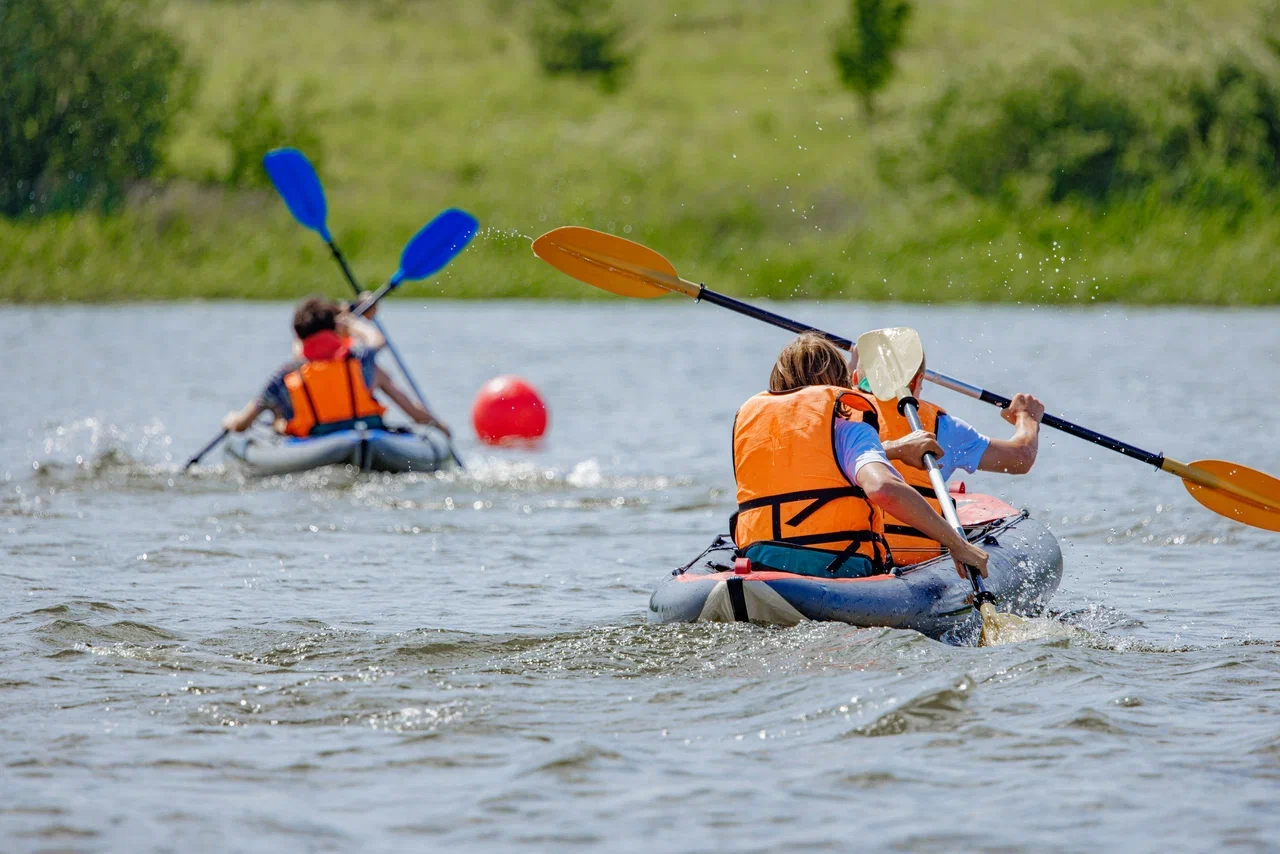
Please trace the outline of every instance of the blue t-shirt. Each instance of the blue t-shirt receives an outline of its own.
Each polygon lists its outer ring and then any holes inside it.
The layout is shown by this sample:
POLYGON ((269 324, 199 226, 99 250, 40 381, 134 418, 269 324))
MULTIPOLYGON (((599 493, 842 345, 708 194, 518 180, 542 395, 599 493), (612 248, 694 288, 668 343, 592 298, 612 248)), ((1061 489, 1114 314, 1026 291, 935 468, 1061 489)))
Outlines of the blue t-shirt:
POLYGON ((940 414, 937 423, 936 437, 945 454, 938 462, 944 481, 948 481, 958 468, 973 474, 978 468, 982 457, 990 443, 989 439, 963 420, 948 414, 940 414))
MULTIPOLYGON (((962 419, 943 413, 937 423, 937 439, 945 454, 938 461, 944 481, 948 481, 957 469, 962 469, 970 473, 976 472, 990 440, 962 419)), ((890 465, 876 431, 866 424, 836 419, 836 443, 837 459, 842 469, 853 481, 859 468, 870 462, 880 462, 890 465)))
MULTIPOLYGON (((294 360, 283 365, 269 380, 259 397, 259 401, 264 408, 271 411, 276 417, 290 421, 294 416, 291 397, 284 381, 285 376, 301 367, 305 362, 294 360)), ((377 351, 360 344, 352 344, 347 357, 359 360, 365 385, 372 391, 375 380, 377 351)))
POLYGON ((838 417, 835 422, 835 446, 837 462, 850 481, 856 483, 856 476, 861 467, 869 463, 878 462, 888 466, 893 473, 898 476, 885 455, 882 444, 876 430, 866 423, 848 421, 838 417))

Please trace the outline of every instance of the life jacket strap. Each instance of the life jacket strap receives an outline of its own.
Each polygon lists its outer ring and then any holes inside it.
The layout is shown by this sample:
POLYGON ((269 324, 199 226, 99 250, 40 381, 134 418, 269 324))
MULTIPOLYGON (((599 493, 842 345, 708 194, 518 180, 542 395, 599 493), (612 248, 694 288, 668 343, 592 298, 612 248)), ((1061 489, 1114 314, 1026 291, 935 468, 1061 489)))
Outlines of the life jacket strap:
POLYGON ((926 499, 937 501, 938 497, 936 491, 930 486, 925 486, 912 484, 908 484, 916 491, 926 499))
MULTIPOLYGON (((840 498, 851 497, 866 500, 865 490, 855 486, 800 491, 761 497, 738 505, 738 513, 769 506, 773 512, 773 532, 776 538, 781 538, 781 508, 783 504, 807 500, 811 502, 786 521, 786 525, 792 527, 800 525, 821 508, 832 501, 840 498)), ((736 524, 737 513, 731 519, 731 525, 736 524)))

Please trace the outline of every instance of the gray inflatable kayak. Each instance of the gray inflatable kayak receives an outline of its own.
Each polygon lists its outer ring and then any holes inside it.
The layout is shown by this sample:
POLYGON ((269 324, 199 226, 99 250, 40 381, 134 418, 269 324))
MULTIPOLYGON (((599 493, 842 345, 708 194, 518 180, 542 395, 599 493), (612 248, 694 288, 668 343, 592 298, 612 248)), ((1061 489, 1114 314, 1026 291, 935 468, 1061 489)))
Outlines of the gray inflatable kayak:
POLYGON ((297 473, 327 466, 351 466, 362 471, 399 473, 414 472, 430 472, 454 465, 448 444, 444 439, 425 432, 386 430, 348 430, 317 437, 297 438, 282 436, 269 431, 255 430, 231 437, 226 446, 227 456, 253 476, 269 476, 297 473))
MULTIPOLYGON (((938 639, 960 644, 976 642, 982 619, 972 605, 972 584, 959 577, 949 556, 897 569, 891 574, 866 578, 826 579, 775 571, 735 570, 733 542, 721 536, 691 564, 673 571, 658 584, 650 599, 651 622, 746 621, 791 626, 805 620, 841 621, 856 626, 912 629, 938 639)), ((1045 525, 997 499, 979 494, 952 494, 969 539, 984 548, 990 556, 986 586, 997 598, 998 610, 1026 616, 1040 614, 1059 585, 1064 565, 1058 542, 1045 525)))

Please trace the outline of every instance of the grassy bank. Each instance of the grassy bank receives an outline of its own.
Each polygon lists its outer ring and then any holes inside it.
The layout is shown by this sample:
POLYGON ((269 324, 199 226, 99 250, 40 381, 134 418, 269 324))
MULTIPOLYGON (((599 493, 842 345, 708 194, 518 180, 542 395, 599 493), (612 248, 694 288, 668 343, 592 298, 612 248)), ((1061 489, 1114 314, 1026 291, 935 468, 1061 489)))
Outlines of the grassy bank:
POLYGON ((1280 302, 1280 211, 1271 203, 1234 217, 1138 200, 1101 210, 1069 204, 1017 210, 933 184, 888 186, 877 169, 884 151, 910 147, 919 111, 956 75, 978 63, 1015 61, 1057 44, 1107 31, 1197 32, 1228 39, 1254 24, 1253 3, 1223 0, 1202 20, 1190 2, 1074 0, 1052 7, 1007 0, 942 0, 919 5, 897 79, 886 92, 876 126, 868 127, 830 65, 830 31, 846 12, 841 0, 657 2, 627 6, 640 52, 629 84, 612 97, 585 82, 541 77, 524 35, 526 4, 512 0, 339 2, 335 0, 174 0, 164 15, 204 68, 201 92, 169 152, 166 180, 136 195, 119 216, 85 215, 0 223, 0 300, 262 297, 291 298, 313 290, 344 291, 319 239, 297 227, 270 190, 229 190, 217 185, 231 154, 215 131, 248 81, 273 76, 283 97, 311 86, 334 235, 367 281, 390 274, 403 241, 436 211, 453 204, 475 212, 486 229, 445 276, 406 289, 411 296, 580 298, 594 293, 531 258, 528 239, 558 224, 581 224, 622 233, 664 252, 685 275, 734 294, 779 297, 1070 302, 1101 300, 1250 304, 1280 302))

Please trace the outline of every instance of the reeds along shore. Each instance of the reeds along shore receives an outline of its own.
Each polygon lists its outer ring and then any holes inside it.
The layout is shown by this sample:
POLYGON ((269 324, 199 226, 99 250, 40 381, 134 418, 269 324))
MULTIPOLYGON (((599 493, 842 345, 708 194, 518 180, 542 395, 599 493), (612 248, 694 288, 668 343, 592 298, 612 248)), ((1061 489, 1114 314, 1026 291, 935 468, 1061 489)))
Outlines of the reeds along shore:
POLYGON ((532 260, 528 240, 557 225, 581 223, 653 245, 691 277, 729 293, 753 297, 1086 304, 1104 301, 1235 305, 1280 303, 1280 178, 1266 164, 1280 159, 1280 118, 1272 140, 1266 132, 1280 75, 1267 45, 1266 10, 1243 0, 1212 4, 1075 1, 1049 6, 1006 0, 958 0, 917 5, 897 69, 870 124, 830 61, 834 29, 848 16, 846 1, 617 3, 635 60, 615 93, 582 79, 541 75, 528 40, 532 2, 340 2, 336 0, 173 0, 153 12, 181 39, 199 70, 197 93, 168 144, 162 170, 110 214, 86 212, 0 221, 0 301, 226 298, 291 299, 311 291, 347 292, 316 236, 297 227, 270 188, 228 179, 235 154, 227 129, 266 80, 284 126, 308 139, 328 190, 331 228, 363 280, 388 275, 406 238, 441 209, 455 204, 477 214, 484 230, 444 276, 404 288, 408 296, 464 298, 594 298, 599 294, 532 260), (1213 131, 1186 140, 1176 123, 1197 97, 1223 99, 1213 131), (1240 83, 1221 58, 1243 56, 1240 83), (1019 98, 1048 106, 1027 118, 1019 98))

